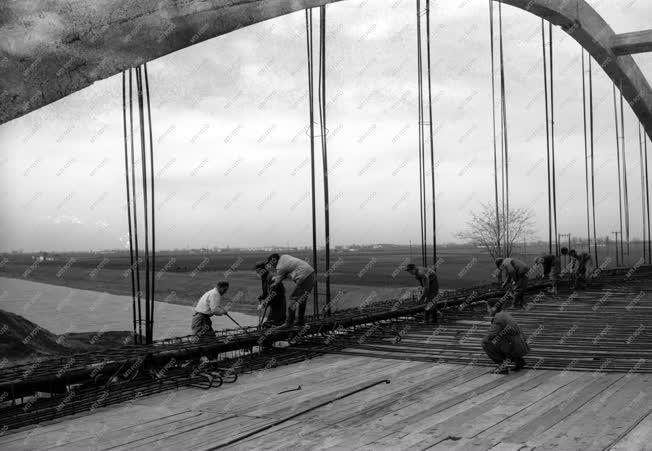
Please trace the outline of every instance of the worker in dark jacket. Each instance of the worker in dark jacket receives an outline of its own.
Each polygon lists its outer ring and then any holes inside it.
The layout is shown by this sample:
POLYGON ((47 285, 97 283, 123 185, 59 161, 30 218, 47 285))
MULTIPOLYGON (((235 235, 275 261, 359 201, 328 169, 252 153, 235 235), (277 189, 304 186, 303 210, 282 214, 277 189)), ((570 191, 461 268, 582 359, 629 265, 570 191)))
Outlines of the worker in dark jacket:
POLYGON ((534 263, 542 265, 543 271, 543 277, 549 277, 551 284, 551 288, 550 290, 551 294, 557 294, 557 289, 559 277, 561 273, 561 259, 558 255, 550 254, 538 258, 534 263))
POLYGON ((576 250, 572 249, 568 252, 567 248, 562 248, 562 255, 567 255, 573 260, 572 271, 572 289, 586 289, 586 280, 591 271, 592 258, 590 254, 586 252, 578 253, 576 250))
POLYGON ((438 279, 434 269, 417 266, 413 264, 408 264, 406 267, 406 271, 413 275, 419 282, 423 290, 418 303, 424 302, 426 303, 424 315, 425 324, 438 324, 437 314, 436 297, 439 291, 438 279))
POLYGON ((491 326, 487 334, 482 341, 482 347, 490 359, 499 365, 496 372, 501 373, 507 373, 506 360, 508 359, 515 364, 513 370, 517 371, 523 368, 526 363, 523 357, 528 354, 530 349, 517 323, 509 313, 502 311, 502 302, 498 302, 493 308, 487 304, 488 311, 492 318, 491 326))
POLYGON ((497 258, 495 261, 496 266, 501 273, 506 275, 505 280, 502 285, 503 289, 511 282, 513 282, 514 288, 514 306, 521 308, 524 308, 524 294, 527 287, 528 279, 528 274, 530 270, 529 266, 524 262, 515 258, 497 258))
POLYGON ((261 280, 262 286, 262 293, 258 298, 258 309, 265 311, 269 308, 269 313, 267 316, 267 320, 262 323, 263 327, 280 325, 284 323, 286 318, 286 302, 284 286, 282 282, 275 285, 273 283, 273 275, 267 268, 266 262, 262 261, 255 264, 255 271, 261 280))

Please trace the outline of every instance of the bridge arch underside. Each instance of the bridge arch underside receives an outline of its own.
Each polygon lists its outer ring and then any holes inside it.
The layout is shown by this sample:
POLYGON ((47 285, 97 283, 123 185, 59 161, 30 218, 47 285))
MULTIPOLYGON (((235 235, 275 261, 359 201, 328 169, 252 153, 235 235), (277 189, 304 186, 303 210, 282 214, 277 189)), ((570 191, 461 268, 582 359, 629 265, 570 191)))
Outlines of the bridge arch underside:
MULTIPOLYGON (((10 121, 129 68, 223 34, 263 21, 301 10, 337 2, 342 0, 99 0, 90 8, 86 0, 40 0, 35 2, 3 2, 0 6, 0 66, 2 70, 0 81, 0 124, 10 121)), ((631 55, 616 56, 611 48, 615 33, 602 17, 583 0, 502 0, 507 4, 527 11, 559 26, 587 50, 617 86, 621 86, 624 96, 643 125, 648 136, 652 138, 652 89, 631 55)))

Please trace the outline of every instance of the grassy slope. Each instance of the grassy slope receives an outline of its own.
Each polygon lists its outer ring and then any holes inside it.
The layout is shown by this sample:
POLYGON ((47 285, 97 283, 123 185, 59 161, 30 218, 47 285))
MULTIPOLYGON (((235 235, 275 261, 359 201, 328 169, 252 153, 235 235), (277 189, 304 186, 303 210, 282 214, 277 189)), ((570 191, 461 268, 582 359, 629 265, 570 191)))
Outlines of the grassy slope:
POLYGON ((129 331, 113 331, 100 334, 95 332, 77 333, 72 333, 58 336, 17 314, 0 310, 0 355, 7 358, 7 362, 11 364, 27 363, 39 357, 56 356, 111 347, 120 344, 124 344, 131 341, 133 337, 129 331))

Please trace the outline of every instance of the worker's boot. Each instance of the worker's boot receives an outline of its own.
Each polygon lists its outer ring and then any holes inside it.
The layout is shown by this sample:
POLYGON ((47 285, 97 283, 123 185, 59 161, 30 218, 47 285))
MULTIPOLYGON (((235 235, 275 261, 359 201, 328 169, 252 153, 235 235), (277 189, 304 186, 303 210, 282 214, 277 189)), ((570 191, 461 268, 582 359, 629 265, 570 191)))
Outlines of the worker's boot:
POLYGON ((298 312, 297 319, 294 326, 301 327, 305 324, 305 318, 306 302, 305 300, 303 301, 299 301, 299 303, 298 308, 297 306, 298 312))
POLYGON ((294 325, 296 304, 292 303, 287 309, 285 322, 279 327, 283 328, 289 328, 293 326, 294 325))
POLYGON ((503 361, 494 369, 493 373, 496 374, 502 374, 504 375, 509 374, 509 368, 507 364, 507 361, 503 361))
POLYGON ((515 372, 520 370, 524 367, 526 363, 524 359, 521 357, 515 359, 515 366, 513 369, 515 372))

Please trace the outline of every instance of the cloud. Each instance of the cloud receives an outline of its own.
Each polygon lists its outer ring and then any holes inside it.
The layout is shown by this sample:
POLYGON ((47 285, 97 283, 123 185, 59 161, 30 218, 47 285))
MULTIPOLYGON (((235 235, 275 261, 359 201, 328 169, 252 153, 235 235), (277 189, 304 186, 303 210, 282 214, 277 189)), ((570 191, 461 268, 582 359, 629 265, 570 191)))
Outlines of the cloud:
MULTIPOLYGON (((162 249, 210 244, 261 245, 280 243, 306 244, 310 242, 310 160, 305 29, 303 13, 295 13, 212 39, 147 63, 151 86, 159 237, 162 249)), ((388 3, 350 0, 328 6, 327 83, 331 217, 334 243, 418 240, 418 148, 415 3, 405 0, 388 3)), ((126 229, 121 92, 121 77, 112 77, 28 115, 0 127, 8 195, 2 198, 8 233, 4 247, 47 248, 47 244, 80 249, 118 247, 126 229), (36 228, 31 226, 35 214, 50 217, 36 228), (70 225, 89 230, 70 237, 70 225)), ((431 20, 433 123, 440 241, 450 241, 471 209, 493 199, 493 154, 488 9, 474 1, 434 2, 431 20)), ((515 8, 504 8, 506 75, 510 162, 510 204, 533 207, 541 237, 547 234, 546 151, 539 19, 515 8)), ((584 158, 579 45, 555 27, 555 110, 560 232, 581 235, 586 231, 584 208, 584 158)), ((610 81, 595 67, 596 197, 599 234, 609 233, 619 217, 613 208, 618 196, 610 81)), ((637 0, 626 11, 609 1, 596 6, 618 32, 644 28, 652 6, 637 0)), ((635 117, 626 110, 626 136, 632 224, 640 223, 637 140, 635 117)), ((316 139, 317 203, 322 203, 321 140, 316 139)), ((652 56, 638 56, 644 75, 652 75, 652 56)))

